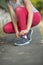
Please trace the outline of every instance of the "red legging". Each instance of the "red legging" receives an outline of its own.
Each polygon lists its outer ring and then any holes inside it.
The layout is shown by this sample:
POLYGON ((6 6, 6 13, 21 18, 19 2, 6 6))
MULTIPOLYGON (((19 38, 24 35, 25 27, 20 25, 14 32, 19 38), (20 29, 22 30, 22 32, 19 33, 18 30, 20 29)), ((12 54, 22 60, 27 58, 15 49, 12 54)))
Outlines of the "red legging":
MULTIPOLYGON (((18 29, 19 31, 27 29, 26 28, 28 16, 28 13, 26 9, 27 8, 21 7, 17 7, 16 10, 16 14, 18 18, 18 29)), ((3 26, 3 28, 4 32, 9 33, 15 33, 14 27, 13 26, 12 21, 8 23, 3 26)), ((41 19, 41 16, 39 12, 34 12, 32 24, 32 27, 38 25, 41 19)))

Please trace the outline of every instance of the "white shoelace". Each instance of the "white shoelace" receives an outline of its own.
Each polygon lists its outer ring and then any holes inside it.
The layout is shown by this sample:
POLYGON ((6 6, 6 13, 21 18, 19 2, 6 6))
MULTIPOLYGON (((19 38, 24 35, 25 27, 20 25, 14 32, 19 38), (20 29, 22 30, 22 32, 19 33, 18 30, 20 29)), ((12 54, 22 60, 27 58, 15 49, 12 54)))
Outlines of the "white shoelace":
POLYGON ((23 38, 27 39, 27 35, 24 35, 23 38))

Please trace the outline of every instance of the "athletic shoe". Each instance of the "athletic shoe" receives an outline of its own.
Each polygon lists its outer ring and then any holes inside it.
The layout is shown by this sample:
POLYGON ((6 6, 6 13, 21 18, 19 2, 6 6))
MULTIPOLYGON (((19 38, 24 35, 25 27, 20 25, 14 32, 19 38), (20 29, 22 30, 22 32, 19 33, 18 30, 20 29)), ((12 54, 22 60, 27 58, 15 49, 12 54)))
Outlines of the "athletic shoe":
POLYGON ((31 40, 29 39, 31 38, 26 38, 22 36, 22 37, 15 41, 14 45, 16 46, 20 46, 24 45, 29 44, 31 40))

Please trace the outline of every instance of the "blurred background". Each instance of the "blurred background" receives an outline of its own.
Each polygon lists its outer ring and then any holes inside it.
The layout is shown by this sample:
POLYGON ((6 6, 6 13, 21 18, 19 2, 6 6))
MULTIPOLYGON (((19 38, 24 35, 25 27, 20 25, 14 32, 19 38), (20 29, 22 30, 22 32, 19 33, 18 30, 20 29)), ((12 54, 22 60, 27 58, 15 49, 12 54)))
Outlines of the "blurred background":
MULTIPOLYGON (((2 26, 6 23, 11 20, 10 15, 9 16, 7 5, 6 6, 5 0, 0 0, 0 31, 1 35, 3 31, 2 30, 2 26)), ((43 35, 43 29, 42 31, 43 25, 42 26, 43 22, 43 0, 31 0, 33 4, 40 12, 42 16, 42 18, 40 26, 41 29, 40 29, 42 32, 43 35)))
MULTIPOLYGON (((41 13, 43 16, 43 0, 31 0, 33 4, 41 13)), ((5 1, 6 0, 0 0, 0 7, 4 8, 7 12, 8 11, 5 1)))

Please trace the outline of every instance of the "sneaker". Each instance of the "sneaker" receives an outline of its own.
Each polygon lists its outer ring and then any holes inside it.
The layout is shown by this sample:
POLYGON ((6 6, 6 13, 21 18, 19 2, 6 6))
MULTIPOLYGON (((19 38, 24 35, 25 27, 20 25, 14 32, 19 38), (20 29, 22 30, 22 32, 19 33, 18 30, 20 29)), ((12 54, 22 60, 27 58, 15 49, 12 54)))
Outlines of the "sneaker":
POLYGON ((27 33, 27 38, 32 40, 32 38, 33 30, 31 28, 28 34, 27 33))
POLYGON ((16 46, 20 46, 24 45, 29 44, 31 40, 29 39, 31 38, 24 38, 22 35, 22 37, 15 41, 14 45, 16 46))

